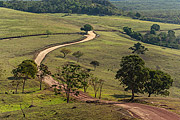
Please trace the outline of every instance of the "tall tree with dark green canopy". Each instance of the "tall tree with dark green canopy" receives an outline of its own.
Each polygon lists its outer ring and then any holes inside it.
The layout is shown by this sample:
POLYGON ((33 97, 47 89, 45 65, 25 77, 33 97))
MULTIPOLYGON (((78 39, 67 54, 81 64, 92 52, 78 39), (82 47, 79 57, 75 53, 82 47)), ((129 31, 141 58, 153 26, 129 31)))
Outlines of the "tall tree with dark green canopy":
POLYGON ((117 71, 115 78, 120 80, 120 84, 126 85, 125 90, 130 90, 132 91, 132 95, 130 101, 134 100, 134 94, 139 92, 142 93, 143 91, 144 85, 148 78, 148 70, 145 66, 145 62, 137 55, 131 55, 123 57, 122 58, 120 65, 121 68, 117 71))
POLYGON ((95 68, 101 64, 97 61, 91 61, 90 64, 94 66, 94 70, 97 69, 95 68))
POLYGON ((15 76, 18 76, 23 79, 23 84, 22 93, 24 93, 25 84, 26 80, 31 78, 35 78, 36 75, 38 71, 37 68, 37 64, 32 60, 25 60, 20 64, 19 64, 17 68, 12 70, 13 73, 17 75, 15 76))
POLYGON ((151 26, 151 30, 154 29, 155 31, 159 31, 160 30, 160 26, 158 24, 154 24, 151 26))
POLYGON ((143 54, 145 54, 146 51, 148 51, 148 48, 144 48, 146 47, 144 46, 140 43, 139 42, 135 44, 133 45, 135 46, 128 48, 133 51, 132 52, 132 53, 143 54))
POLYGON ((150 70, 149 73, 149 77, 148 81, 146 81, 145 85, 145 89, 144 91, 148 93, 148 97, 152 96, 150 95, 152 94, 156 94, 156 95, 160 94, 163 95, 167 95, 165 96, 169 95, 169 93, 168 89, 172 86, 173 80, 170 75, 159 70, 150 70))
POLYGON ((84 27, 83 27, 80 29, 86 32, 87 35, 89 33, 87 32, 93 30, 93 27, 89 24, 85 24, 84 27))

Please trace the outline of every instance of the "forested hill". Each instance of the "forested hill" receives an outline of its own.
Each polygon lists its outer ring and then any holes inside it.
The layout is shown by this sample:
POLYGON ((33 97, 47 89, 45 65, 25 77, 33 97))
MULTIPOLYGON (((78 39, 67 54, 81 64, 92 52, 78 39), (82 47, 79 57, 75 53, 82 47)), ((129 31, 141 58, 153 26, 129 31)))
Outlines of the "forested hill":
POLYGON ((81 14, 104 15, 117 15, 121 13, 118 9, 107 0, 51 0, 33 1, 27 1, 14 0, 10 1, 1 1, 0 4, 1 7, 11 8, 12 9, 24 11, 38 13, 76 13, 81 14))

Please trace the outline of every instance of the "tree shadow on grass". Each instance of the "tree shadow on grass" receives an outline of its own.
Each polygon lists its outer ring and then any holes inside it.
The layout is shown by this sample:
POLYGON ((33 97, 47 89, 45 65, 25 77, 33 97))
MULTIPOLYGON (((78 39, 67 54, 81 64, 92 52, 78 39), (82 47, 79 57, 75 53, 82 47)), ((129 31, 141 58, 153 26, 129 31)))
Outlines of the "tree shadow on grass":
MULTIPOLYGON (((110 96, 113 96, 111 97, 120 98, 130 98, 132 96, 130 95, 123 95, 115 94, 110 96)), ((133 96, 136 97, 140 97, 138 96, 133 96)))
POLYGON ((58 58, 65 58, 63 56, 59 55, 54 57, 58 58))

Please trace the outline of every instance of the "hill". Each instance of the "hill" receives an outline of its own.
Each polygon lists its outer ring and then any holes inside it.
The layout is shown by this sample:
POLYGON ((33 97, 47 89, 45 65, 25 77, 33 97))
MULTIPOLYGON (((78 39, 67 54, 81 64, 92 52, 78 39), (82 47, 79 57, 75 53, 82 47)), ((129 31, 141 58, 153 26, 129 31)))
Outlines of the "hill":
POLYGON ((51 0, 33 1, 24 1, 14 0, 12 1, 7 1, 1 2, 0 6, 14 9, 24 11, 38 13, 73 13, 84 14, 103 15, 110 15, 121 14, 119 10, 107 0, 51 0))
POLYGON ((152 1, 146 0, 110 0, 113 5, 114 5, 118 8, 123 10, 127 12, 127 15, 129 11, 130 12, 129 15, 131 16, 137 12, 141 13, 142 15, 143 16, 139 19, 145 20, 158 22, 162 22, 171 23, 180 24, 180 20, 179 18, 180 14, 179 9, 180 11, 179 4, 180 6, 180 1, 178 0, 150 0, 152 1))

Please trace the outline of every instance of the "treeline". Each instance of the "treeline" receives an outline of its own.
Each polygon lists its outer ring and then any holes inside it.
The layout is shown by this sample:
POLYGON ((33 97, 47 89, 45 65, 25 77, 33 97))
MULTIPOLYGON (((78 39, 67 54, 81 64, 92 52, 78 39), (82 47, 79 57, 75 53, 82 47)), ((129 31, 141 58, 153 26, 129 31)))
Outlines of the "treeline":
POLYGON ((39 13, 74 13, 83 14, 102 15, 120 15, 121 13, 118 9, 107 0, 51 0, 33 1, 25 1, 13 0, 11 1, 1 1, 0 4, 1 7, 11 8, 12 9, 24 11, 28 12, 39 13))
POLYGON ((165 47, 177 49, 180 49, 180 38, 175 36, 175 32, 172 30, 167 31, 169 32, 160 32, 159 34, 157 33, 160 29, 160 26, 156 24, 154 24, 153 26, 152 24, 150 31, 148 32, 144 35, 141 34, 141 33, 133 31, 132 29, 128 27, 124 27, 123 29, 126 34, 130 36, 130 37, 142 42, 151 44, 165 47))

